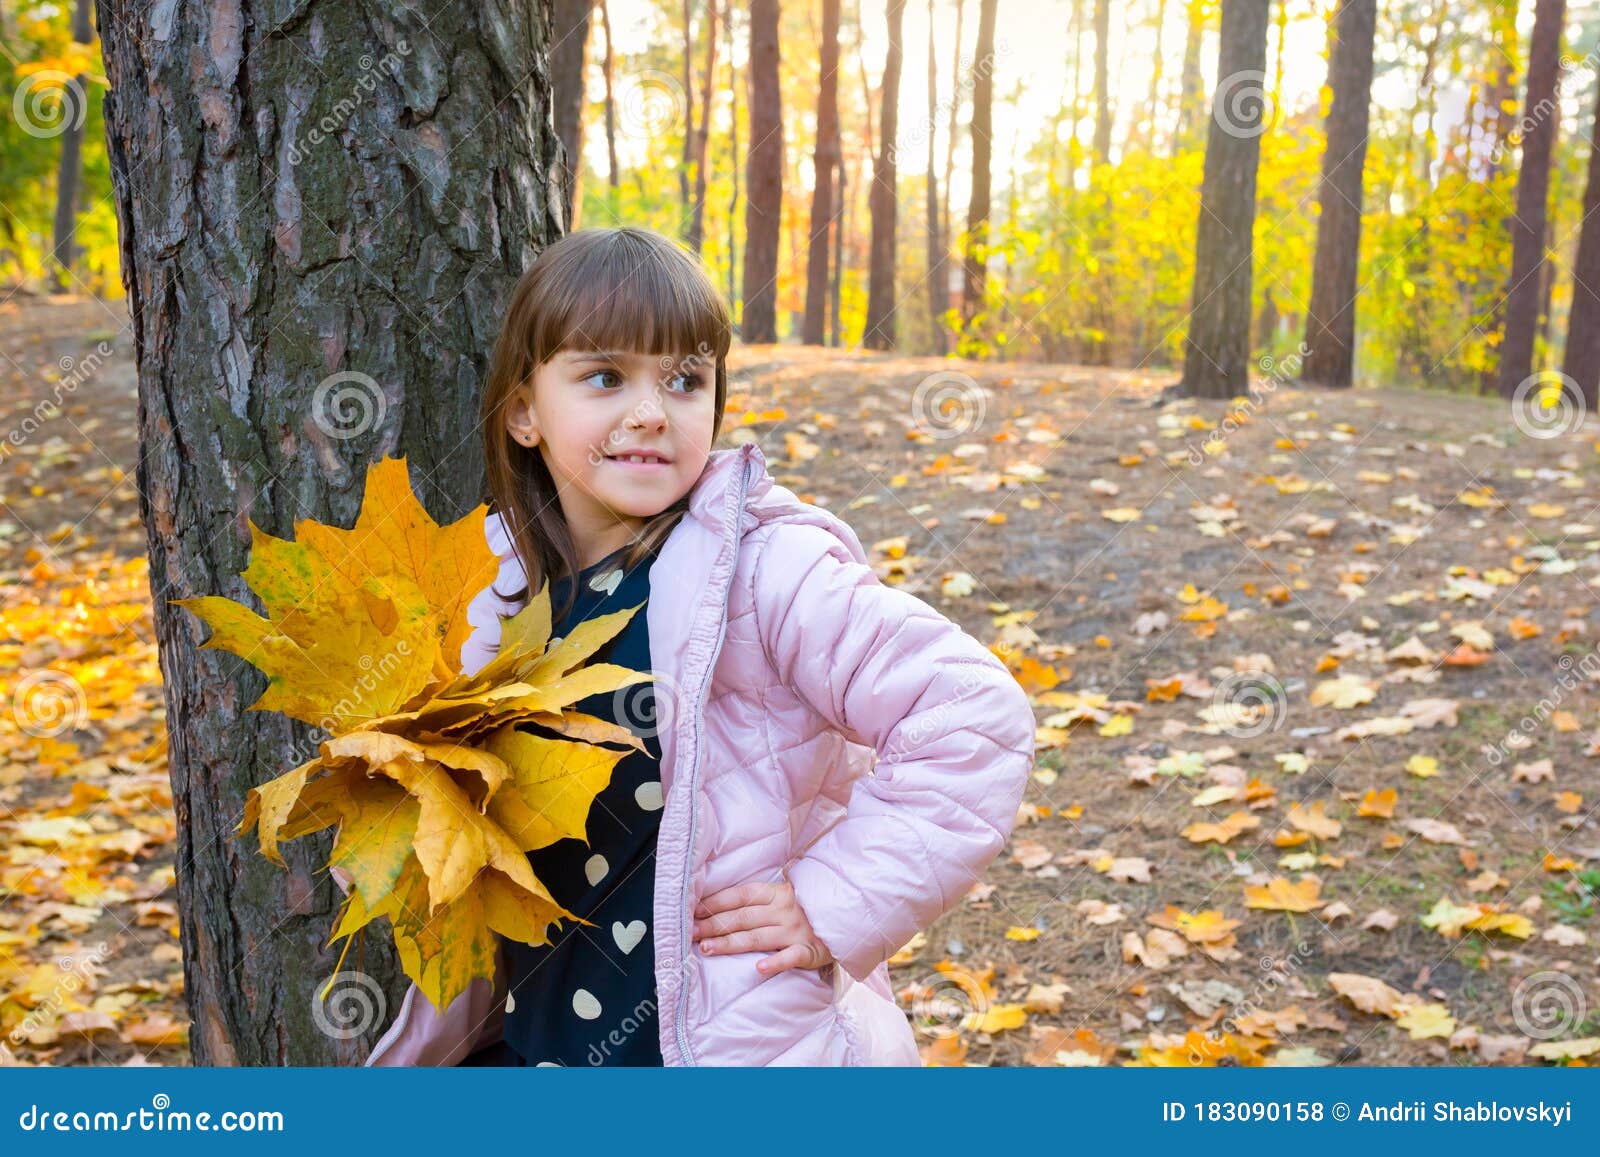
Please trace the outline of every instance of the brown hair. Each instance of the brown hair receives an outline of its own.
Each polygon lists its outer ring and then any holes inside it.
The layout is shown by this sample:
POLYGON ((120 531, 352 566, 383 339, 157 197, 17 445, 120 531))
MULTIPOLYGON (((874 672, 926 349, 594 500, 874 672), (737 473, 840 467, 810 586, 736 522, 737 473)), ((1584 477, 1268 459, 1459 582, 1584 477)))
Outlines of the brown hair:
MULTIPOLYGON (((487 501, 500 513, 529 582, 520 592, 498 596, 519 603, 553 579, 577 575, 582 568, 560 505, 557 489, 538 447, 526 447, 511 437, 504 416, 517 388, 531 382, 538 367, 563 350, 615 350, 715 362, 715 398, 712 441, 720 432, 727 395, 726 358, 731 342, 731 313, 701 261, 684 247, 660 233, 636 227, 597 227, 578 230, 545 248, 515 286, 493 352, 480 410, 487 476, 487 501)), ((688 493, 648 521, 623 558, 627 569, 658 548, 689 507, 688 493)), ((551 609, 557 618, 569 609, 576 591, 569 591, 563 607, 551 609)))

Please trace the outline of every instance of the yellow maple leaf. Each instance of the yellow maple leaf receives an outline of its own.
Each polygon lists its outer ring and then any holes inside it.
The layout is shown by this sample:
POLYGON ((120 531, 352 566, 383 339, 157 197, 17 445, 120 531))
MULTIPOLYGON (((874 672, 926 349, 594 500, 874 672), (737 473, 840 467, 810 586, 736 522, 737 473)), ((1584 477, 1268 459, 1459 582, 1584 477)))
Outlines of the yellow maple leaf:
POLYGON ((1272 878, 1265 886, 1245 886, 1246 906, 1253 909, 1295 912, 1309 912, 1325 905, 1326 901, 1320 898, 1320 884, 1316 879, 1306 878, 1294 884, 1284 877, 1272 878))
POLYGON ((1024 1005, 1020 1003, 993 1004, 982 1011, 966 1015, 962 1020, 961 1026, 969 1031, 991 1033, 1016 1029, 1027 1023, 1028 1017, 1024 1005))
POLYGON ((1455 1030, 1456 1022, 1445 1005, 1437 1003, 1408 1005, 1395 1018, 1395 1023, 1417 1040, 1433 1037, 1449 1038, 1455 1030))
POLYGON ((1242 921, 1227 919, 1221 910, 1206 910, 1191 914, 1173 905, 1168 905, 1163 912, 1147 916, 1147 922, 1155 926, 1178 932, 1191 942, 1197 944, 1215 943, 1227 940, 1242 921))
POLYGON ((1306 807, 1297 802, 1291 806, 1287 814, 1287 819, 1292 826, 1317 838, 1326 839, 1337 838, 1342 831, 1342 825, 1336 820, 1326 815, 1325 810, 1327 805, 1325 801, 1317 801, 1306 807))
POLYGON ((1260 819, 1243 811, 1236 811, 1220 822, 1198 822, 1183 829, 1182 834, 1191 841, 1196 843, 1213 842, 1225 844, 1243 832, 1259 827, 1260 819))
POLYGON ((1380 791, 1376 789, 1369 789, 1358 806, 1358 816, 1370 818, 1392 818, 1397 801, 1397 791, 1391 788, 1380 791))

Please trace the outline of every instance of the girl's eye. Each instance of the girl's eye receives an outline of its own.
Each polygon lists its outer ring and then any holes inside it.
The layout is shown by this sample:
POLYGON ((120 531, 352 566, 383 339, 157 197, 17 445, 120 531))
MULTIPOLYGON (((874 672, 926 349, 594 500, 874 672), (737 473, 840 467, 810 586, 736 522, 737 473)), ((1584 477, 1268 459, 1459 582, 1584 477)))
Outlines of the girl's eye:
POLYGON ((592 373, 581 380, 584 382, 590 382, 597 378, 604 378, 617 379, 620 377, 612 371, 608 370, 603 370, 592 373))
POLYGON ((691 393, 700 388, 702 383, 697 377, 689 373, 679 373, 669 380, 673 383, 683 383, 680 392, 691 393))

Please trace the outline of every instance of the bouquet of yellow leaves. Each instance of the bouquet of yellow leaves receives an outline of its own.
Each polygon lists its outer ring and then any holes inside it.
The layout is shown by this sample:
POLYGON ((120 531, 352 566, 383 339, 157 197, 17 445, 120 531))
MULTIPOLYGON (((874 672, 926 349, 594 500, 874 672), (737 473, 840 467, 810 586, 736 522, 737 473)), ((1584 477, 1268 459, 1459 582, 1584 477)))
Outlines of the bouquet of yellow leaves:
POLYGON ((533 945, 549 944, 548 926, 561 918, 590 923, 565 910, 535 876, 526 853, 568 837, 584 838, 588 810, 626 752, 599 743, 644 747, 629 729, 568 708, 585 697, 653 679, 651 675, 604 663, 583 664, 640 610, 634 607, 583 622, 551 648, 551 610, 547 584, 519 614, 503 620, 499 653, 471 677, 459 673, 467 601, 496 577, 500 565, 485 539, 486 505, 447 527, 436 524, 412 495, 404 459, 386 458, 370 468, 358 522, 349 532, 308 520, 297 523, 293 542, 268 535, 251 523, 252 555, 242 576, 262 602, 267 618, 225 597, 177 599, 213 629, 203 647, 230 650, 264 671, 269 686, 249 710, 275 710, 328 732, 317 757, 250 791, 235 837, 257 828, 262 854, 283 867, 278 843, 339 825, 330 863, 348 872, 352 885, 331 938, 349 937, 378 917, 388 917, 405 972, 441 1012, 478 976, 493 978, 498 934, 533 945), (566 738, 518 730, 530 722, 566 738))

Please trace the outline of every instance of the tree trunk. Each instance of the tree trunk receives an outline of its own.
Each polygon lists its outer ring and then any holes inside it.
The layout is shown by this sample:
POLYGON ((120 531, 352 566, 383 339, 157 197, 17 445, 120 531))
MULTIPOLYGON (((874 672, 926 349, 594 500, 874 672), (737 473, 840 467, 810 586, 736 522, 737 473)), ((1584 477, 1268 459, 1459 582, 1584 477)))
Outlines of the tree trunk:
POLYGON ((1178 112, 1171 150, 1173 156, 1193 146, 1204 110, 1203 76, 1201 70, 1201 54, 1204 30, 1204 0, 1188 0, 1188 24, 1178 97, 1178 112))
POLYGON ((730 5, 724 25, 728 63, 728 90, 731 104, 728 158, 731 187, 727 219, 727 300, 731 303, 739 300, 735 279, 738 266, 737 212, 741 194, 739 168, 736 160, 740 156, 738 79, 734 48, 734 10, 730 5))
POLYGON ((890 0, 888 10, 889 41, 881 91, 882 105, 880 147, 871 190, 870 216, 871 224, 869 287, 864 344, 869 349, 888 350, 895 347, 896 288, 895 283, 897 212, 897 132, 899 91, 902 63, 901 39, 905 0, 890 0))
POLYGON ((1565 0, 1536 0, 1534 25, 1529 51, 1528 83, 1523 122, 1522 157, 1519 172, 1516 208, 1509 221, 1513 249, 1511 271, 1504 309, 1504 334, 1500 349, 1499 384, 1500 394, 1509 399, 1531 372, 1541 291, 1539 274, 1544 260, 1544 245, 1551 158, 1559 113, 1556 104, 1556 87, 1565 0))
POLYGON ((1355 316, 1364 184, 1363 180, 1368 134, 1376 20, 1376 0, 1340 0, 1331 31, 1329 81, 1333 95, 1327 120, 1312 287, 1301 374, 1306 383, 1343 388, 1352 385, 1355 336, 1355 316))
POLYGON ((614 48, 607 0, 597 0, 604 33, 604 53, 602 65, 604 90, 604 119, 608 159, 608 185, 613 194, 620 188, 620 168, 617 149, 616 118, 616 106, 614 88, 614 48))
POLYGON ((1583 224, 1574 265, 1574 287, 1562 372, 1575 383, 1584 401, 1587 413, 1595 412, 1600 391, 1600 91, 1597 91, 1594 119, 1591 124, 1590 151, 1583 207, 1583 224))
POLYGON ((747 343, 771 343, 776 341, 776 280, 780 233, 784 156, 779 78, 779 0, 749 0, 750 40, 747 70, 750 103, 749 122, 751 141, 747 156, 746 185, 746 218, 741 337, 747 343))
POLYGON ((1108 45, 1110 10, 1109 0, 1095 0, 1093 17, 1096 43, 1094 65, 1095 120, 1093 140, 1093 151, 1096 164, 1108 164, 1112 128, 1109 95, 1108 66, 1108 45))
POLYGON ((692 211, 687 244, 696 254, 700 253, 703 243, 707 185, 706 163, 709 143, 709 127, 717 54, 717 29, 719 16, 717 0, 708 0, 705 39, 705 66, 700 119, 696 132, 692 161, 694 169, 694 190, 692 211))
POLYGON ((682 7, 683 29, 682 53, 683 75, 682 79, 685 123, 680 162, 678 168, 682 220, 687 219, 690 203, 689 171, 691 167, 695 129, 695 102, 693 76, 693 0, 683 0, 682 7))
MULTIPOLYGON (((85 133, 89 76, 80 73, 63 86, 63 121, 58 168, 53 243, 54 279, 59 290, 68 290, 72 278, 71 271, 76 263, 76 221, 82 177, 82 145, 85 133)), ((95 37, 91 0, 77 0, 73 21, 73 40, 81 44, 92 44, 95 37)))
POLYGON ((1153 152, 1158 118, 1160 109, 1160 93, 1163 77, 1163 50, 1164 28, 1166 18, 1167 0, 1158 0, 1155 18, 1155 41, 1148 103, 1145 115, 1145 127, 1142 138, 1148 151, 1153 152))
POLYGON ((968 237, 964 261, 963 320, 969 322, 986 307, 987 228, 990 211, 992 110, 996 0, 980 0, 978 31, 973 63, 974 77, 971 125, 972 153, 972 190, 969 202, 967 228, 968 237))
POLYGON ((576 229, 581 205, 581 189, 587 47, 594 0, 553 0, 550 70, 555 134, 563 146, 562 190, 567 219, 576 229))
MULTIPOLYGON (((943 175, 943 187, 946 191, 941 232, 947 253, 954 244, 953 225, 953 211, 950 194, 953 183, 955 149, 959 134, 960 124, 959 113, 962 105, 961 92, 963 81, 960 52, 963 39, 965 0, 955 0, 956 12, 956 27, 951 68, 952 88, 949 110, 946 152, 943 175)), ((948 285, 943 292, 948 301, 948 285)))
POLYGON ((340 893, 327 872, 328 832, 285 845, 286 871, 230 835, 250 789, 306 760, 320 735, 275 713, 246 711, 267 685, 257 669, 225 651, 198 648, 207 630, 169 599, 214 594, 260 606, 240 576, 250 557, 251 525, 289 539, 298 519, 352 526, 369 464, 386 455, 406 455, 420 500, 440 522, 464 516, 484 494, 477 398, 506 297, 521 273, 564 226, 548 82, 549 0, 525 6, 433 5, 431 23, 409 6, 257 5, 231 0, 175 8, 130 0, 99 0, 109 90, 103 106, 122 261, 138 366, 140 459, 137 477, 165 695, 177 837, 177 888, 193 1055, 196 1065, 357 1064, 396 1010, 405 986, 389 939, 371 935, 348 962, 361 991, 334 989, 327 1008, 313 1009, 313 993, 331 978, 337 953, 326 947, 340 893), (329 1016, 354 996, 372 1003, 355 1025, 329 1016))
POLYGON ((928 0, 929 26, 927 60, 928 77, 927 92, 927 217, 929 225, 927 232, 927 294, 932 352, 942 356, 947 352, 943 317, 948 295, 946 281, 946 242, 941 225, 941 214, 938 179, 935 167, 935 127, 937 123, 938 88, 934 28, 934 0, 928 0))
POLYGON ((1205 153, 1190 320, 1180 393, 1223 400, 1247 392, 1249 371, 1253 240, 1260 136, 1265 127, 1264 93, 1248 88, 1252 78, 1258 86, 1263 78, 1271 0, 1223 0, 1217 84, 1205 153))
POLYGON ((813 167, 814 176, 808 241, 807 286, 801 341, 810 345, 825 344, 829 284, 831 227, 837 215, 833 182, 840 163, 838 107, 837 103, 840 11, 840 0, 822 0, 822 26, 820 36, 820 65, 813 167))

